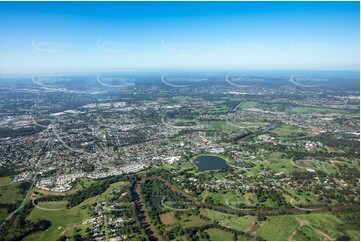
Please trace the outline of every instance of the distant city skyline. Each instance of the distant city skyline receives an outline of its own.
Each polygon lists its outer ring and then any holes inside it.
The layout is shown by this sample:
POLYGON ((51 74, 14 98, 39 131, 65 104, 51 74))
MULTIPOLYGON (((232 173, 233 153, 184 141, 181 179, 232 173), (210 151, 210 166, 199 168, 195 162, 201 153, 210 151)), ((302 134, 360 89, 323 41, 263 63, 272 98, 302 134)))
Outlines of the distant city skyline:
POLYGON ((359 71, 360 62, 360 21, 359 2, 134 2, 0 2, 0 24, 2 28, 2 38, 0 38, 0 73, 71 72, 87 71, 146 70, 297 70, 359 71))

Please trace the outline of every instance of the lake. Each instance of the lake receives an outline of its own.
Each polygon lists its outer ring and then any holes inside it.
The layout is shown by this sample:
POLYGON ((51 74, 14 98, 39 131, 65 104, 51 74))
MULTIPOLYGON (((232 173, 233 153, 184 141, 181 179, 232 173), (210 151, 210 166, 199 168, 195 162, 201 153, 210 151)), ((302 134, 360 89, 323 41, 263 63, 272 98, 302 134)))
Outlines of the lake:
POLYGON ((200 171, 213 170, 218 170, 223 169, 228 167, 226 160, 217 156, 201 156, 197 158, 192 162, 198 167, 198 168, 200 171))

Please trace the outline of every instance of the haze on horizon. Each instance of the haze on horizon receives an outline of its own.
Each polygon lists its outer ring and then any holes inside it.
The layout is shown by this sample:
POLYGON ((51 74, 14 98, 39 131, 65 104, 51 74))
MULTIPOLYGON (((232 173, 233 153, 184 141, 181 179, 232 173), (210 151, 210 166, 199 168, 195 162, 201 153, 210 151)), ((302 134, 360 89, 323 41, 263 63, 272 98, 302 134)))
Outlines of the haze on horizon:
POLYGON ((2 37, 0 41, 0 73, 18 73, 48 71, 115 70, 123 69, 142 70, 168 69, 189 70, 201 69, 208 70, 234 69, 253 70, 359 70, 360 49, 359 40, 360 30, 359 2, 174 2, 31 2, 0 2, 0 24, 2 28, 2 37))

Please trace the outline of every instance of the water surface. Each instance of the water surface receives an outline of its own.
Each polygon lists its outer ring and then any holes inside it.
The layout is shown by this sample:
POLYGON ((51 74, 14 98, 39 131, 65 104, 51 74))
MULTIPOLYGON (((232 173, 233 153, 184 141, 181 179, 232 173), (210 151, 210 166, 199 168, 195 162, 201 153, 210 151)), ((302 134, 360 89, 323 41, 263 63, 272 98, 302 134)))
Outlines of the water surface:
POLYGON ((194 160, 193 163, 197 166, 200 171, 213 170, 218 170, 223 169, 228 167, 227 161, 222 158, 217 156, 200 156, 194 160))

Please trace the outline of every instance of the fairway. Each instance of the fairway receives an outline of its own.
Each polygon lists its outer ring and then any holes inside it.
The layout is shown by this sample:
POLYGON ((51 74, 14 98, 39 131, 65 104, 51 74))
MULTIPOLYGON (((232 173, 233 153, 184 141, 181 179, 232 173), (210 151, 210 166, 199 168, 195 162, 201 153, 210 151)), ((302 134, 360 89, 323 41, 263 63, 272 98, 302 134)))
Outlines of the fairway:
POLYGON ((81 226, 83 221, 91 217, 89 213, 92 205, 96 203, 96 201, 106 201, 112 197, 113 197, 112 193, 114 189, 120 188, 128 184, 128 182, 121 182, 112 183, 107 190, 102 194, 88 199, 84 201, 78 205, 69 209, 66 209, 66 201, 52 202, 41 203, 36 207, 32 210, 28 217, 28 219, 32 221, 36 221, 40 219, 45 219, 53 222, 50 228, 42 232, 33 234, 25 238, 28 240, 57 240, 61 235, 65 235, 69 237, 73 236, 73 228, 81 226))
MULTIPOLYGON (((45 210, 35 207, 31 212, 27 218, 32 221, 36 221, 40 219, 45 219, 51 221, 52 224, 50 228, 44 231, 27 236, 24 240, 57 240, 64 232, 68 227, 77 224, 81 224, 83 220, 90 218, 90 216, 88 213, 89 209, 86 207, 96 201, 96 197, 94 197, 86 200, 77 206, 70 209, 63 209, 51 211, 45 210), (85 204, 85 208, 81 208, 84 206, 85 204)), ((55 203, 51 205, 47 205, 51 208, 60 208, 65 204, 63 203, 57 204, 55 203)), ((39 205, 44 207, 44 204, 39 205)))
POLYGON ((40 202, 36 204, 36 208, 42 210, 40 209, 44 209, 46 211, 52 211, 65 210, 66 208, 67 201, 55 201, 51 202, 40 202))
POLYGON ((200 226, 205 225, 210 223, 211 222, 202 219, 197 216, 193 215, 189 216, 181 216, 181 221, 180 219, 181 225, 185 228, 197 227, 200 226))
POLYGON ((232 241, 234 236, 233 235, 231 232, 226 231, 216 228, 211 228, 204 231, 210 236, 210 240, 215 241, 232 241))
POLYGON ((299 135, 296 135, 303 131, 302 130, 301 128, 295 126, 285 125, 281 125, 281 126, 274 129, 269 132, 269 133, 277 136, 278 137, 284 137, 282 138, 289 137, 295 137, 299 135))
POLYGON ((345 114, 352 113, 352 111, 345 109, 340 109, 322 108, 316 107, 298 106, 293 106, 295 107, 291 107, 287 108, 287 112, 291 113, 304 114, 309 114, 318 113, 323 114, 338 113, 345 114))
POLYGON ((267 221, 261 222, 261 226, 256 234, 267 240, 287 240, 293 236, 303 236, 304 233, 312 240, 320 240, 320 238, 326 240, 335 239, 340 237, 346 235, 352 238, 352 240, 359 240, 359 235, 356 230, 351 229, 347 231, 343 231, 339 229, 339 226, 344 223, 344 222, 331 213, 311 213, 313 214, 292 215, 270 216, 268 217, 267 221), (303 232, 296 232, 301 231, 303 232))
POLYGON ((252 226, 256 221, 256 217, 252 216, 237 217, 237 216, 216 211, 207 209, 205 209, 201 211, 202 214, 208 217, 213 221, 217 222, 221 225, 225 227, 227 227, 240 231, 245 232, 249 231, 252 226))

